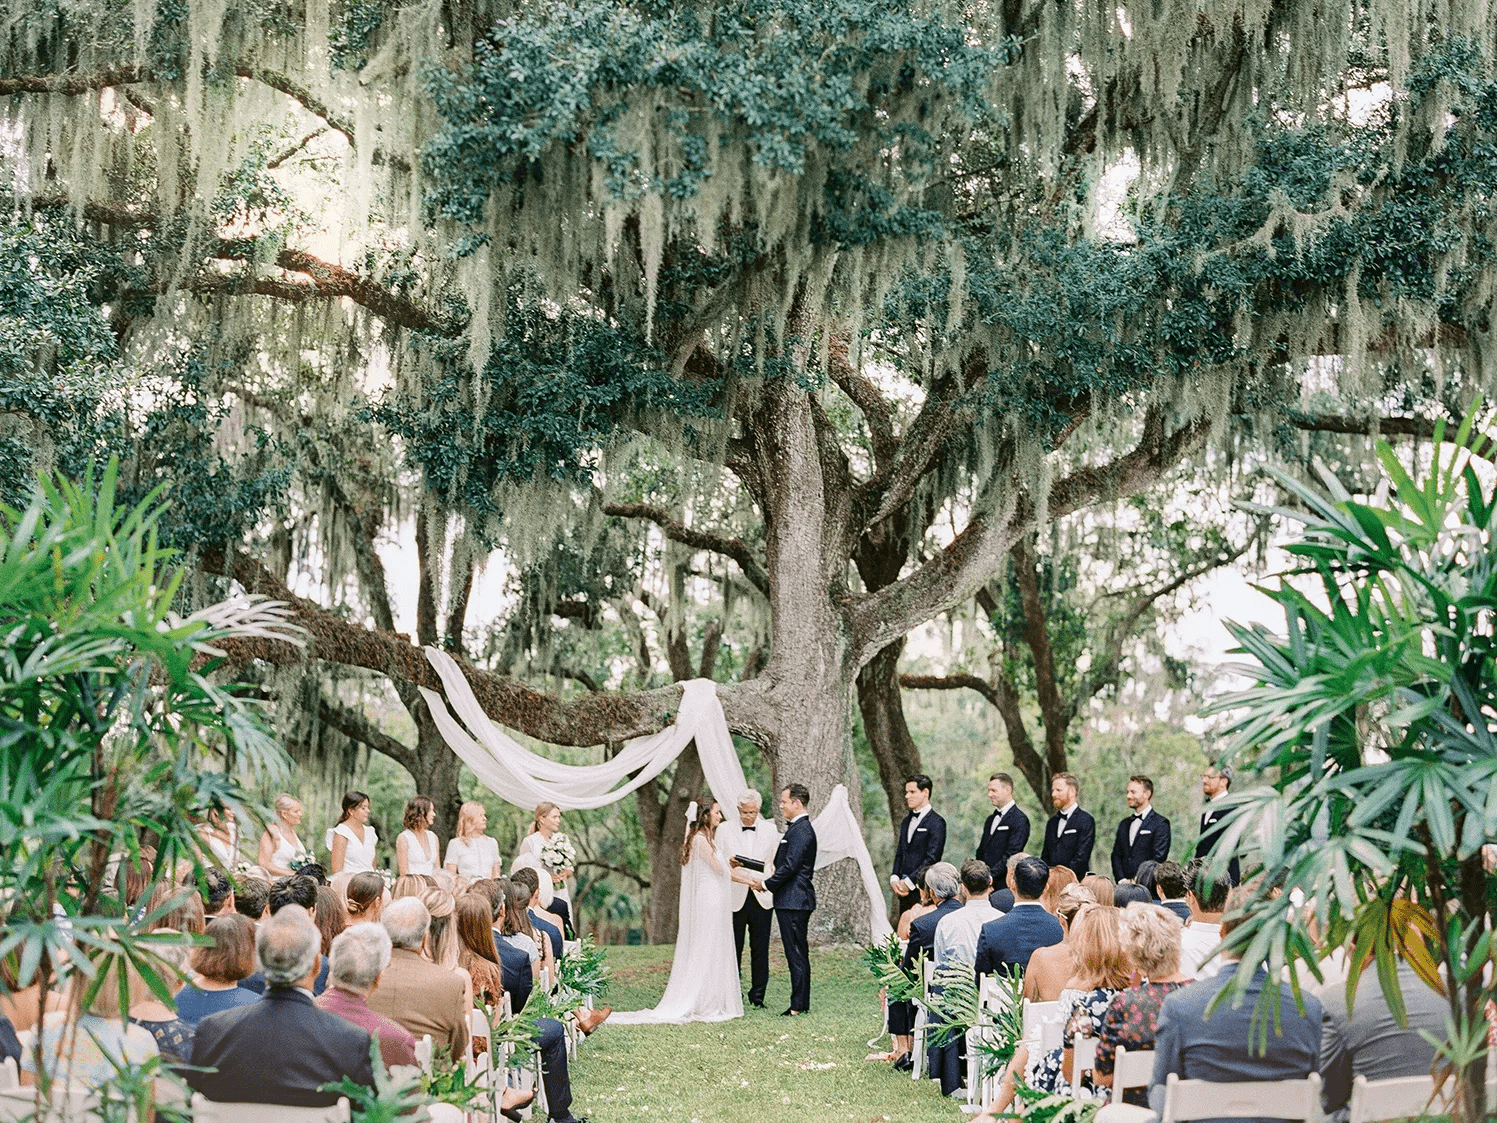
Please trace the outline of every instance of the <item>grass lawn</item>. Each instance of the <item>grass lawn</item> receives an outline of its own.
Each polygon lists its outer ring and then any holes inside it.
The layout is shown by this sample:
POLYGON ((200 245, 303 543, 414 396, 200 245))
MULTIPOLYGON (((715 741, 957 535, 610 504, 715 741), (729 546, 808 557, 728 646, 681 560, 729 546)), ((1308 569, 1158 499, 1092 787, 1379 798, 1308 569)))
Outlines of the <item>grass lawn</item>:
MULTIPOLYGON (((812 951, 812 1011, 795 1019, 778 1016, 788 1002, 789 982, 782 956, 773 961, 766 1011, 747 1009, 744 1017, 728 1023, 642 1026, 602 1026, 584 1045, 571 1070, 576 1111, 596 1123, 658 1120, 739 1123, 793 1123, 853 1120, 863 1123, 958 1123, 963 1117, 956 1102, 943 1100, 936 1085, 928 1080, 917 1083, 883 1063, 864 1061, 867 1040, 879 1030, 881 1018, 877 990, 856 949, 812 951)), ((606 1001, 619 1010, 653 1006, 664 991, 674 949, 670 946, 607 948, 613 979, 606 1001)))

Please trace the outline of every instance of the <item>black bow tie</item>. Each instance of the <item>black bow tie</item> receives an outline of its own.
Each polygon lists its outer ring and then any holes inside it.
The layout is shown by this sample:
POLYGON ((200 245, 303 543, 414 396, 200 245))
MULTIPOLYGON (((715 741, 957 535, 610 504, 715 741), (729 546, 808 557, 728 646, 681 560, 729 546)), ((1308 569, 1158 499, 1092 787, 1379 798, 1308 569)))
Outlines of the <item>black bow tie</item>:
POLYGON ((741 828, 746 831, 752 831, 756 830, 757 824, 741 828))

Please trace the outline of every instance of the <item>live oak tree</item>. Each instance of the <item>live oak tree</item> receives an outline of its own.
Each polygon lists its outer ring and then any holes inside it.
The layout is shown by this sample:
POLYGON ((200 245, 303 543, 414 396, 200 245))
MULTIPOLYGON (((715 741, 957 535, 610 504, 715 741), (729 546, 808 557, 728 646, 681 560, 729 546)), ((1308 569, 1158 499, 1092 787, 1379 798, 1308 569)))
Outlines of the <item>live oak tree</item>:
MULTIPOLYGON (((87 285, 124 371, 161 377, 171 393, 131 400, 190 406, 126 432, 139 482, 164 476, 216 502, 182 526, 201 572, 290 599, 319 662, 385 676, 416 717, 420 743, 404 746, 331 706, 322 716, 404 763, 451 820, 457 772, 413 691, 435 682, 419 644, 464 650, 471 571, 498 547, 520 568, 608 516, 647 521, 683 547, 726 557, 767 606, 769 653, 758 675, 720 688, 730 726, 763 748, 777 781, 807 781, 816 807, 851 771, 847 728, 854 683, 888 783, 917 758, 895 710, 898 644, 912 627, 976 595, 1037 525, 1142 489, 1205 446, 1280 439, 1283 429, 1424 434, 1490 375, 1496 26, 1482 0, 1367 0, 1329 9, 1313 0, 1196 0, 1075 6, 1012 0, 976 5, 751 0, 696 6, 589 0, 557 6, 304 0, 13 2, 0 67, 14 141, 2 152, 27 237, 54 211, 93 266, 86 278, 32 254, 22 271, 87 285), (753 519, 729 524, 616 491, 618 456, 637 440, 720 471, 753 519), (404 516, 418 527, 417 635, 397 635, 374 543, 404 516), (1135 166, 1125 237, 1095 223, 1107 170, 1135 166), (312 573, 322 599, 289 596, 298 573, 312 573)), ((657 730, 672 715, 680 688, 546 695, 470 659, 464 670, 492 718, 555 744, 599 744, 657 730)), ((52 375, 58 350, 45 332, 6 338, 22 367, 52 375)), ((300 668, 302 653, 268 640, 235 645, 235 660, 300 668)), ((852 893, 823 909, 835 928, 856 925, 852 893)))

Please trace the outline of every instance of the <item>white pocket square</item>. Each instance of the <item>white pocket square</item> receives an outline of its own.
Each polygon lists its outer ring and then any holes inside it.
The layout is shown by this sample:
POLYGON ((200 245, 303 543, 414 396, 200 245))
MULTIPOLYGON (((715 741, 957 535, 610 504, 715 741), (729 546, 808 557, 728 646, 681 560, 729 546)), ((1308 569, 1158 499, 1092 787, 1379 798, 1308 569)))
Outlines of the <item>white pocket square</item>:
POLYGON ((1077 829, 1069 829, 1062 833, 1069 835, 1077 833, 1077 829))

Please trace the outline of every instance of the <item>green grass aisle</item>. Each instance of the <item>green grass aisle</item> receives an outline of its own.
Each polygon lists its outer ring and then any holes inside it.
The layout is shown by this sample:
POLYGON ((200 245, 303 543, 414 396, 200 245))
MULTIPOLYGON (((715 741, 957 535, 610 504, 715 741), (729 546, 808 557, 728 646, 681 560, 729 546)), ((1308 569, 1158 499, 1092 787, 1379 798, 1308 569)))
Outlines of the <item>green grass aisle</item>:
MULTIPOLYGON (((789 985, 782 958, 773 964, 766 1011, 748 1009, 744 1017, 728 1023, 621 1027, 605 1023, 585 1045, 572 1069, 576 1111, 597 1123, 663 1120, 706 1123, 827 1123, 849 1120, 865 1123, 954 1123, 963 1118, 956 1103, 943 1100, 931 1081, 915 1082, 879 1062, 865 1062, 866 1042, 880 1028, 877 991, 856 950, 812 951, 812 1012, 795 1019, 778 1016, 787 1003, 789 985)), ((674 947, 609 947, 608 960, 614 976, 607 1001, 620 1010, 653 1006, 663 992, 674 947)))

